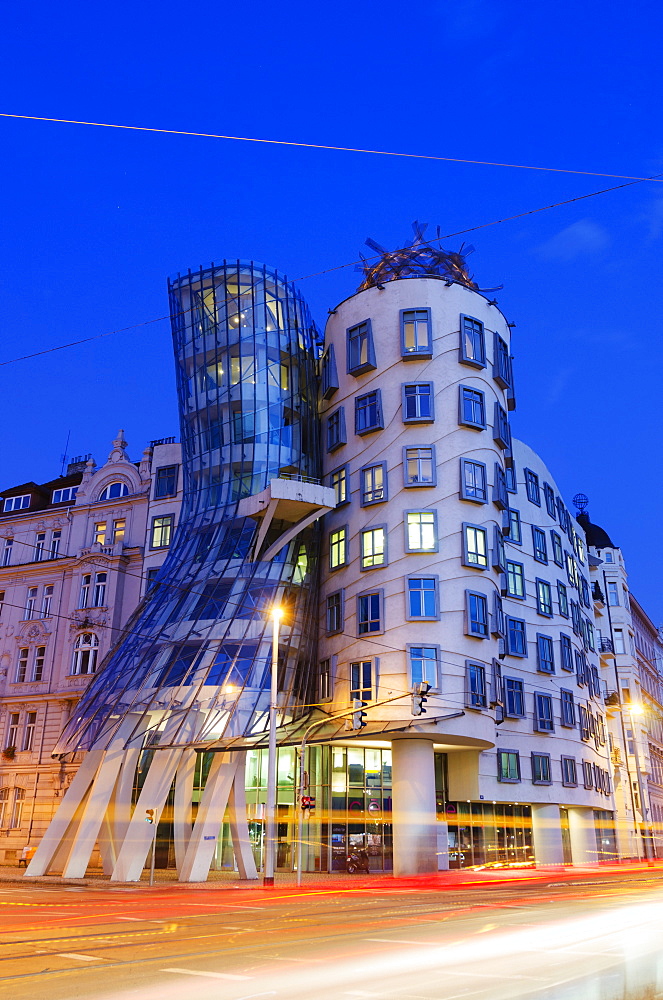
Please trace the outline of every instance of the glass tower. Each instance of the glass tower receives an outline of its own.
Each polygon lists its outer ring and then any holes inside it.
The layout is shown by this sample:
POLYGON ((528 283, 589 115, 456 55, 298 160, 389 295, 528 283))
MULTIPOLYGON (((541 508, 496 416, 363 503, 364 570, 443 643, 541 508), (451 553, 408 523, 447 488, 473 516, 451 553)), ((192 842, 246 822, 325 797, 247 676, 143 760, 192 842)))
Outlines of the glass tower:
MULTIPOLYGON (((317 426, 317 364, 322 344, 305 303, 292 284, 276 272, 254 262, 232 261, 175 277, 169 284, 183 455, 184 497, 181 518, 171 549, 153 584, 76 709, 55 752, 107 747, 121 726, 126 746, 161 746, 254 735, 267 728, 271 650, 270 607, 278 602, 284 610, 279 651, 280 725, 291 720, 310 700, 316 632, 318 527, 312 523, 266 562, 255 549, 259 522, 240 513, 242 499, 265 490, 273 479, 319 479, 320 459, 317 426)), ((259 550, 264 551, 291 525, 274 519, 259 550)))

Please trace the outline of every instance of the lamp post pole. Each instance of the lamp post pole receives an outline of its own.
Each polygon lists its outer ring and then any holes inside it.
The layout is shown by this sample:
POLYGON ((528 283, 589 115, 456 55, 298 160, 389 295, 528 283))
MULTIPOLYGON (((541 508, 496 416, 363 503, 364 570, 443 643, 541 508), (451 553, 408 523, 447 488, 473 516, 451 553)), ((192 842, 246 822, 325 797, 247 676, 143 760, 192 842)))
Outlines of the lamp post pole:
POLYGON ((263 885, 271 888, 274 884, 276 833, 276 729, 277 715, 279 627, 282 612, 280 608, 274 608, 271 613, 273 625, 269 721, 268 765, 267 776, 267 795, 263 875, 263 885))

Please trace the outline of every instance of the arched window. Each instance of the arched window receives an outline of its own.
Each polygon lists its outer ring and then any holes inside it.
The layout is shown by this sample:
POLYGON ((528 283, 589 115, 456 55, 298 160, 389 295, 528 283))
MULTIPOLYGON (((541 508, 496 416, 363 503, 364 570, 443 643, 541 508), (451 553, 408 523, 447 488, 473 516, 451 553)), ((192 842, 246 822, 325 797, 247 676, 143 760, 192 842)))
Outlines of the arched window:
POLYGON ((129 494, 129 489, 126 484, 118 481, 119 482, 113 482, 107 485, 99 496, 100 501, 114 500, 129 494))
POLYGON ((98 647, 98 639, 93 633, 82 633, 77 636, 74 647, 74 652, 71 673, 75 675, 91 674, 95 672, 98 647))
POLYGON ((8 818, 7 813, 7 809, 10 791, 9 787, 2 787, 0 790, 0 828, 5 828, 8 818))
POLYGON ((18 787, 14 789, 14 797, 12 813, 9 828, 12 829, 18 829, 21 825, 22 814, 25 797, 25 790, 18 787))

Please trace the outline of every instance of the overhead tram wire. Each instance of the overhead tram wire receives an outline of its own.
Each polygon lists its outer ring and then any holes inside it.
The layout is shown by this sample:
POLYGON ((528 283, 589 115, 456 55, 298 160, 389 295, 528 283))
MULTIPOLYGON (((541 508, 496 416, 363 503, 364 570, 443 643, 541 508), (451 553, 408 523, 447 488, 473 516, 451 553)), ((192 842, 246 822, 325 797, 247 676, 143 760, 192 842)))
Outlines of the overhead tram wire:
MULTIPOLYGON (((464 229, 425 241, 428 245, 456 237, 553 209, 649 181, 658 181, 663 179, 663 173, 649 177, 639 178, 617 185, 575 197, 464 229)), ((118 333, 125 332, 170 319, 169 314, 125 327, 99 334, 73 342, 59 345, 26 355, 0 362, 0 367, 2 367, 101 339, 118 333)), ((355 266, 379 260, 381 255, 376 254, 324 269, 288 280, 299 282, 355 266)), ((402 247, 393 252, 398 253, 408 248, 402 247)), ((183 312, 190 312, 193 306, 183 312)), ((130 126, 112 126, 120 128, 130 126)))
POLYGON ((43 116, 28 115, 0 112, 0 117, 11 119, 115 129, 120 130, 203 138, 209 138, 222 140, 340 152, 345 152, 413 159, 528 170, 610 178, 636 181, 654 180, 658 178, 617 174, 605 172, 489 161, 429 154, 369 149, 256 137, 237 136, 144 126, 63 119, 43 116))

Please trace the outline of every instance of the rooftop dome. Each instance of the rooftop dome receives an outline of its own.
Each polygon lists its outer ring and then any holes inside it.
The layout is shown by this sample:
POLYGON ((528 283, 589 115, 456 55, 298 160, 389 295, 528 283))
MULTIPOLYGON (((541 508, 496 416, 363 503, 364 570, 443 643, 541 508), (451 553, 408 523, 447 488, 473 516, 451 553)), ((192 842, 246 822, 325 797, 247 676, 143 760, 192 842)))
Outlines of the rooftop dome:
POLYGON ((597 549, 606 548, 614 548, 618 547, 613 543, 605 530, 599 526, 591 522, 587 513, 583 511, 577 515, 576 520, 581 525, 585 532, 588 545, 597 549))

